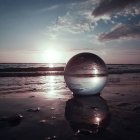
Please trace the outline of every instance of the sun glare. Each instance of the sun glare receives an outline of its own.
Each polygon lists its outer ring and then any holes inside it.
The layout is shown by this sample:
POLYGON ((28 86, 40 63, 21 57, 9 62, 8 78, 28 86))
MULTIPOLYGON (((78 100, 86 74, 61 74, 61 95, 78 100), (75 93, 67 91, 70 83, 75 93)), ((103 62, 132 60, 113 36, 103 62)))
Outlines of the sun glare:
POLYGON ((53 64, 49 64, 49 68, 53 68, 55 66, 53 64))
POLYGON ((56 50, 48 49, 50 50, 47 50, 43 52, 41 58, 42 56, 42 61, 47 63, 51 63, 49 66, 49 67, 53 67, 53 64, 52 63, 55 63, 60 62, 62 55, 62 53, 60 51, 56 50))

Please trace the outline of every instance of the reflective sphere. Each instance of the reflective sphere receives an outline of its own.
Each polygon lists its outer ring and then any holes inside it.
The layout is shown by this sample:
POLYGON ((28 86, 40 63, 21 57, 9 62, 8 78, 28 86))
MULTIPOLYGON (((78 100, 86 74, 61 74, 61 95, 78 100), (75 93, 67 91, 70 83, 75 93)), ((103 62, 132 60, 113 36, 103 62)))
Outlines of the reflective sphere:
POLYGON ((71 58, 68 62, 65 68, 64 75, 65 81, 68 87, 73 93, 75 95, 93 95, 100 94, 101 91, 104 87, 106 83, 107 79, 107 69, 105 64, 103 60, 98 56, 94 54, 90 53, 80 53, 71 58))
POLYGON ((70 125, 74 132, 81 134, 86 134, 90 133, 95 134, 105 131, 104 130, 107 126, 110 120, 110 116, 109 109, 107 105, 105 100, 99 96, 89 96, 91 97, 85 96, 87 97, 75 97, 71 99, 66 102, 65 115, 66 120, 68 121, 70 125))

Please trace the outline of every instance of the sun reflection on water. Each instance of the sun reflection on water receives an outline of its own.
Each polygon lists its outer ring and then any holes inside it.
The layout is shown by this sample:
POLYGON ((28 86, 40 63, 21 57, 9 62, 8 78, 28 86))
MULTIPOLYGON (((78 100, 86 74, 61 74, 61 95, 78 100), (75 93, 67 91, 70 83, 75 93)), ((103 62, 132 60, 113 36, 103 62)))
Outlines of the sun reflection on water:
POLYGON ((55 84, 56 84, 55 80, 55 76, 48 76, 48 82, 47 80, 48 84, 48 88, 46 92, 46 97, 49 98, 56 98, 57 97, 56 93, 57 94, 55 91, 55 84))
POLYGON ((50 76, 46 76, 46 79, 45 77, 44 82, 46 83, 45 86, 44 90, 45 88, 44 95, 43 93, 44 98, 51 99, 65 98, 65 95, 61 93, 60 87, 62 87, 64 83, 60 80, 63 80, 61 78, 63 77, 57 77, 52 75, 50 76), (58 81, 59 79, 59 83, 58 81))
MULTIPOLYGON (((32 85, 31 89, 34 93, 35 91, 37 95, 38 96, 44 99, 50 99, 48 98, 52 99, 65 98, 67 97, 65 91, 66 89, 64 81, 64 77, 62 76, 48 75, 46 76, 41 76, 33 78, 29 81, 32 85)), ((68 93, 67 95, 69 95, 68 93)))
POLYGON ((55 88, 55 76, 49 76, 48 82, 49 81, 48 83, 49 89, 51 91, 53 91, 55 88))

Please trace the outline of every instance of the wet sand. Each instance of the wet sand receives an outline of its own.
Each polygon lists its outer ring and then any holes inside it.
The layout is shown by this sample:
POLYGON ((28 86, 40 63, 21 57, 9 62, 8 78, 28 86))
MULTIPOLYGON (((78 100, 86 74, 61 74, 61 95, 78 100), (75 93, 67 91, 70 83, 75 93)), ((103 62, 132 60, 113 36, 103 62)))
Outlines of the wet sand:
POLYGON ((40 91, 41 92, 34 91, 19 93, 4 94, 0 95, 0 139, 3 140, 31 140, 29 139, 38 140, 56 139, 63 140, 103 140, 107 139, 112 140, 140 140, 140 74, 124 74, 122 75, 110 75, 108 82, 106 86, 102 91, 101 98, 95 97, 90 97, 83 99, 79 99, 73 98, 72 94, 67 88, 62 90, 40 91), (95 118, 94 114, 98 111, 103 117, 103 123, 101 123, 101 130, 99 129, 98 124, 93 126, 94 121, 91 120, 95 118), (16 117, 20 114, 24 117, 22 118, 16 117), (82 128, 83 131, 79 132, 78 129, 82 128))

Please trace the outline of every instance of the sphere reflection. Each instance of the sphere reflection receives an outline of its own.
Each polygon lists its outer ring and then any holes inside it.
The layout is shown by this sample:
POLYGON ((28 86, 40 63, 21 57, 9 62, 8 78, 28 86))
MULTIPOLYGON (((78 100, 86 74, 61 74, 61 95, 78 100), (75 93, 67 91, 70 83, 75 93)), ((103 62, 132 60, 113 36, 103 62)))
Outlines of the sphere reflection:
POLYGON ((91 133, 96 134, 103 131, 106 127, 109 121, 109 110, 107 105, 104 99, 99 96, 93 96, 91 97, 74 97, 74 98, 67 101, 65 111, 65 116, 68 121, 69 121, 70 125, 72 128, 74 132, 79 133, 91 133))
POLYGON ((90 53, 81 53, 77 55, 76 55, 70 59, 66 66, 64 73, 64 77, 67 85, 71 91, 75 94, 80 95, 92 95, 99 94, 100 92, 104 87, 107 80, 107 70, 106 66, 104 62, 101 58, 94 54, 90 53))

